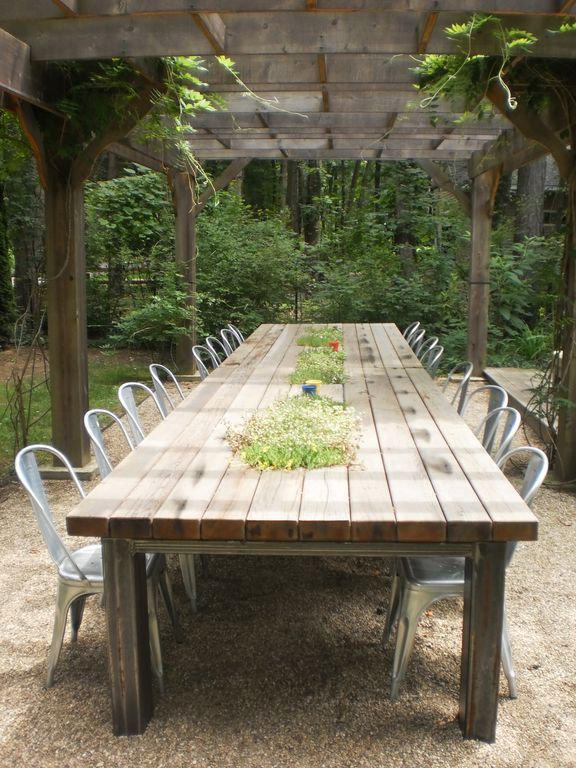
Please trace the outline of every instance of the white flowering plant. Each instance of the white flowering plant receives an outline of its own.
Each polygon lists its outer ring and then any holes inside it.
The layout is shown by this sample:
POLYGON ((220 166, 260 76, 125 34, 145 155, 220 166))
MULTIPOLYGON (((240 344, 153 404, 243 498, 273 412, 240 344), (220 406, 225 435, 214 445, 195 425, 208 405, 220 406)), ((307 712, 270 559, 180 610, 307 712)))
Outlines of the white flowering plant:
POLYGON ((241 425, 228 427, 226 437, 233 451, 246 463, 260 470, 271 469, 294 469, 298 467, 314 468, 336 465, 349 465, 354 459, 358 444, 360 421, 354 409, 330 398, 321 396, 299 395, 278 400, 268 408, 256 412, 245 418, 241 425))

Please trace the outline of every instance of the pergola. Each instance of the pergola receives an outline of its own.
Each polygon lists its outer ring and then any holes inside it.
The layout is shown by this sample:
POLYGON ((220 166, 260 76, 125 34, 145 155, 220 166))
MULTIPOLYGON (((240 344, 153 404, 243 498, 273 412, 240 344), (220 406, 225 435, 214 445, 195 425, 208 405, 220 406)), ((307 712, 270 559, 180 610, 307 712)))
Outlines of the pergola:
MULTIPOLYGON (((538 39, 529 55, 575 59, 573 36, 554 36, 550 32, 563 16, 576 16, 576 0, 198 0, 29 0, 24 3, 0 0, 0 105, 17 113, 33 145, 46 195, 46 234, 49 338, 54 443, 80 467, 88 461, 89 449, 81 419, 88 406, 86 347, 82 186, 98 153, 107 148, 153 168, 164 169, 171 158, 160 146, 134 146, 129 137, 134 122, 115 126, 94 140, 89 157, 73 158, 64 175, 46 152, 36 115, 56 109, 46 96, 45 63, 59 61, 122 58, 131 60, 140 76, 141 111, 144 115, 154 86, 154 61, 163 56, 196 55, 206 60, 208 90, 222 94, 224 109, 195 116, 190 144, 198 160, 229 159, 231 164, 215 186, 227 184, 251 158, 290 160, 355 159, 378 161, 408 159, 418 162, 439 186, 455 194, 472 218, 468 354, 479 374, 485 365, 489 290, 489 249, 492 205, 499 177, 546 153, 542 145, 523 139, 503 116, 480 122, 457 122, 453 104, 422 105, 414 88, 414 57, 428 53, 458 53, 444 31, 447 26, 467 20, 473 12, 495 14, 504 26, 531 30, 538 39), (454 186, 442 164, 465 160, 472 188, 469 195, 454 186), (233 59, 241 83, 216 61, 219 54, 233 59)), ((194 218, 198 208, 184 173, 173 173, 177 227, 177 259, 193 285, 194 218)), ((494 38, 487 36, 476 39, 473 52, 496 54, 494 38)), ((189 343, 184 339, 181 352, 184 362, 189 343)))

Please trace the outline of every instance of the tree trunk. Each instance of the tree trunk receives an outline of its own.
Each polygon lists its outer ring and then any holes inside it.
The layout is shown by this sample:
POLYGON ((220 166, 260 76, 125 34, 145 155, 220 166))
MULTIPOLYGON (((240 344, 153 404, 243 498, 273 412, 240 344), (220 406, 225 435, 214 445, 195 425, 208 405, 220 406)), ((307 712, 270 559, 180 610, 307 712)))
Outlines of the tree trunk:
POLYGON ((13 290, 12 288, 8 241, 7 222, 4 194, 4 185, 0 183, 0 343, 6 342, 10 343, 13 339, 13 325, 15 318, 13 290))
POLYGON ((304 209, 302 218, 304 242, 311 244, 315 244, 318 240, 320 232, 320 219, 317 199, 321 193, 321 185, 319 163, 318 161, 308 161, 307 166, 303 199, 304 209))
POLYGON ((298 162, 290 160, 287 163, 286 203, 290 211, 290 224, 294 232, 300 233, 299 187, 299 179, 298 162))
POLYGON ((543 235, 545 182, 546 176, 546 156, 528 165, 523 166, 518 170, 515 225, 515 242, 522 242, 525 238, 543 235))
MULTIPOLYGON (((176 227, 176 262, 186 295, 186 304, 189 309, 194 309, 196 305, 196 217, 194 202, 194 180, 191 175, 184 173, 175 173, 172 178, 175 199, 176 227)), ((194 368, 192 352, 192 347, 195 343, 195 323, 190 322, 188 329, 189 333, 178 340, 175 352, 175 360, 178 371, 185 374, 192 373, 194 368)))

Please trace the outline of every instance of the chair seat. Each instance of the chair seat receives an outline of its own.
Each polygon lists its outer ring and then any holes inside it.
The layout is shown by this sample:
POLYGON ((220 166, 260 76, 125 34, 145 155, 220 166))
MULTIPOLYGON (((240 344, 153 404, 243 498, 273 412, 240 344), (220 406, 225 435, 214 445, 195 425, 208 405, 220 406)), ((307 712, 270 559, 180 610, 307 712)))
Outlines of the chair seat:
POLYGON ((401 560, 401 566, 404 571, 404 577, 410 582, 421 587, 429 586, 442 589, 442 587, 464 587, 465 569, 465 558, 455 556, 453 557, 406 557, 401 560))
POLYGON ((89 582, 102 584, 103 580, 102 553, 100 544, 94 544, 85 546, 72 552, 70 558, 66 558, 60 563, 58 571, 61 578, 70 581, 81 581, 78 572, 74 567, 71 561, 72 558, 75 564, 86 577, 89 582))

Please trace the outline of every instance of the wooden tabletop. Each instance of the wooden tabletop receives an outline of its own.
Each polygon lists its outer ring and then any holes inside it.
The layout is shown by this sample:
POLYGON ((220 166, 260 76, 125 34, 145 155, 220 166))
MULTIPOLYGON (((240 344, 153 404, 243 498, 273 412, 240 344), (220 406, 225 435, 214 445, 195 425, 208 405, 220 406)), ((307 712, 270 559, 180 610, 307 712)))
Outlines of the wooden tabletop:
MULTIPOLYGON (((339 395, 358 412, 362 423, 360 446, 354 465, 312 470, 255 471, 233 457, 225 438, 226 424, 237 422, 245 413, 264 407, 292 390, 288 380, 302 349, 295 342, 306 329, 303 325, 263 325, 210 375, 67 516, 67 530, 72 535, 133 539, 280 542, 292 541, 375 542, 462 542, 532 540, 537 538, 537 520, 424 369, 394 324, 343 325, 346 380, 339 395)), ((338 387, 329 390, 338 397, 338 387)))

